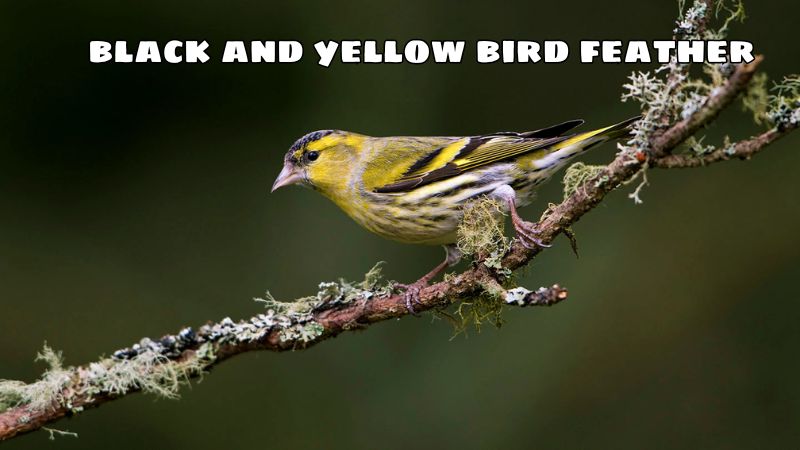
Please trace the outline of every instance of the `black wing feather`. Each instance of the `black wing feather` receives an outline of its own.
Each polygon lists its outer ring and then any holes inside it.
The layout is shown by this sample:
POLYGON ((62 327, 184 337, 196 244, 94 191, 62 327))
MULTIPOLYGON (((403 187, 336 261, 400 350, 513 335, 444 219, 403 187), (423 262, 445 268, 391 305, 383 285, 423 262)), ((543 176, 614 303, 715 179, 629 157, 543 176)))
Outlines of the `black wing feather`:
POLYGON ((583 124, 584 120, 580 119, 576 119, 538 130, 521 133, 520 136, 528 138, 549 138, 561 136, 562 134, 575 128, 583 124))

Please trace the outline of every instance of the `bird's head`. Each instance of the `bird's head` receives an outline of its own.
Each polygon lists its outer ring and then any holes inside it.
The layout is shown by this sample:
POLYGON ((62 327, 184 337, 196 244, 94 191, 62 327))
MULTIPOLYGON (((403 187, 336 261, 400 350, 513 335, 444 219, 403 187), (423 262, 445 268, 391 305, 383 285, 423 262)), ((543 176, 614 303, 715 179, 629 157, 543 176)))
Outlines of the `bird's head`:
POLYGON ((272 187, 272 192, 284 186, 295 184, 305 185, 318 190, 327 196, 334 197, 344 192, 349 180, 350 170, 363 148, 364 136, 348 132, 332 130, 326 130, 309 133, 297 140, 291 147, 284 157, 284 165, 272 187))

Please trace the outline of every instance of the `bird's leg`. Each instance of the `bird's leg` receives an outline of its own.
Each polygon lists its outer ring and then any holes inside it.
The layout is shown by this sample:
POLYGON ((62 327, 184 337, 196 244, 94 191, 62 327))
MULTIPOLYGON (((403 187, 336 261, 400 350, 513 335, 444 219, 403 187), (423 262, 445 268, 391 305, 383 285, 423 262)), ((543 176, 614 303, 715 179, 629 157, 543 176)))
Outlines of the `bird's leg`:
POLYGON ((446 259, 436 266, 429 272, 415 282, 410 284, 394 283, 395 288, 404 290, 404 295, 407 309, 412 314, 416 314, 412 305, 419 302, 420 291, 429 285, 432 280, 447 268, 456 264, 461 260, 462 254, 454 244, 444 245, 446 253, 446 259))
POLYGON ((540 233, 537 224, 523 220, 517 212, 514 200, 513 200, 508 201, 508 205, 514 227, 520 241, 526 248, 531 249, 535 248, 537 246, 546 248, 552 246, 544 243, 538 236, 540 233))
POLYGON ((519 215, 516 208, 516 195, 514 189, 507 185, 504 185, 497 188, 493 193, 497 197, 506 202, 518 239, 526 248, 531 249, 537 247, 551 247, 543 242, 538 236, 541 233, 536 224, 523 220, 519 215))

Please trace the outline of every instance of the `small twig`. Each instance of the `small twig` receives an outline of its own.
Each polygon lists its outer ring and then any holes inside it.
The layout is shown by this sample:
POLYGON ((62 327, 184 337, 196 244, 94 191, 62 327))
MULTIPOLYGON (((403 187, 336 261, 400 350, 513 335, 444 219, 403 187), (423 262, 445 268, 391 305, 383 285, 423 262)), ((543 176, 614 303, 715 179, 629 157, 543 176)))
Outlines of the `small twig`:
POLYGON ((749 159, 762 150, 768 145, 786 135, 797 127, 797 125, 790 125, 780 130, 775 128, 751 138, 737 143, 725 148, 720 148, 701 156, 697 156, 685 154, 673 154, 654 159, 650 163, 652 167, 665 168, 693 168, 707 165, 712 163, 734 159, 749 159))
POLYGON ((550 287, 542 287, 532 292, 522 288, 516 288, 508 291, 506 298, 506 303, 521 306, 551 306, 567 299, 568 295, 568 291, 557 284, 550 287))
POLYGON ((74 432, 71 432, 67 430, 60 430, 47 427, 43 427, 41 428, 49 433, 49 440, 55 440, 55 435, 78 438, 78 434, 74 432))

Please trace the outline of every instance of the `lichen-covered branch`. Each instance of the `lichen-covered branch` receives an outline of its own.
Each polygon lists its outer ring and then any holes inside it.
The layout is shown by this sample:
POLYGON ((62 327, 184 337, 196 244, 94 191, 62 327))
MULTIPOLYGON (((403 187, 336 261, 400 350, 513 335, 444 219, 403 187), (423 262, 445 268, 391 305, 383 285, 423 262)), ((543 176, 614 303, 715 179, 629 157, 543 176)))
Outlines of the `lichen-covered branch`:
POLYGON ((651 167, 666 168, 691 168, 708 165, 712 163, 734 159, 747 160, 777 140, 786 135, 797 127, 797 125, 791 125, 781 129, 774 128, 757 136, 717 149, 705 154, 696 156, 684 154, 676 155, 669 155, 655 159, 650 163, 651 167))
MULTIPOLYGON (((321 283, 317 294, 290 302, 278 302, 269 295, 263 300, 265 312, 237 322, 229 318, 155 339, 146 338, 131 347, 114 352, 111 357, 78 367, 64 367, 58 354, 46 348, 40 356, 50 367, 35 383, 0 380, 0 441, 41 428, 47 424, 135 392, 149 392, 169 397, 176 396, 180 385, 239 353, 261 350, 279 351, 304 349, 350 330, 364 329, 374 323, 411 314, 404 296, 394 292, 375 267, 361 283, 321 283)), ((564 201, 547 208, 538 224, 542 243, 549 244, 562 232, 573 241, 571 227, 614 190, 644 176, 650 168, 698 167, 733 158, 746 159, 797 128, 800 121, 800 77, 790 76, 777 86, 772 97, 751 81, 763 58, 759 56, 750 64, 734 66, 729 64, 704 66, 708 80, 690 79, 688 67, 673 61, 652 73, 632 73, 622 98, 640 103, 643 119, 635 125, 630 140, 620 145, 615 158, 606 166, 575 165, 566 172, 564 201), (772 128, 757 136, 731 144, 729 140, 718 148, 702 144, 703 138, 694 136, 746 92, 745 105, 772 128)), ((567 291, 557 285, 532 291, 512 284, 512 272, 530 262, 543 248, 529 249, 502 236, 502 224, 492 222, 494 204, 487 202, 466 210, 460 248, 474 257, 472 266, 422 290, 415 311, 437 310, 451 319, 496 317, 500 308, 506 305, 527 306, 550 306, 567 298, 567 291), (454 316, 442 309, 459 302, 454 316)), ((729 23, 740 14, 740 4, 717 30, 710 30, 712 1, 696 0, 677 24, 676 36, 723 39, 729 23)), ((713 2, 714 11, 720 11, 720 2, 713 2)), ((642 184, 633 194, 637 201, 642 184)))
MULTIPOLYGON (((30 384, 14 381, 0 381, 0 441, 38 429, 49 423, 132 393, 141 391, 154 393, 167 397, 175 397, 181 384, 201 375, 212 367, 240 353, 259 350, 285 351, 303 349, 349 330, 361 329, 376 322, 409 314, 403 296, 391 294, 389 284, 381 281, 379 266, 375 267, 362 283, 322 283, 318 294, 289 303, 278 302, 271 298, 261 299, 267 311, 249 319, 236 322, 228 318, 201 326, 196 330, 187 327, 172 335, 166 335, 156 340, 145 338, 131 347, 114 352, 113 356, 84 366, 64 368, 59 354, 46 347, 38 359, 44 360, 50 367, 39 381, 30 384)), ((426 289, 418 310, 427 310, 474 294, 485 279, 490 283, 497 283, 494 277, 490 279, 485 266, 426 289)), ((567 299, 567 291, 557 285, 532 291, 519 288, 507 291, 497 284, 504 296, 498 300, 505 304, 519 306, 548 306, 567 299)))
MULTIPOLYGON (((623 147, 615 159, 602 170, 575 189, 573 193, 562 202, 548 209, 543 216, 539 226, 542 231, 539 237, 546 243, 550 243, 559 234, 576 222, 587 212, 594 208, 609 193, 624 183, 630 181, 641 171, 652 166, 659 167, 659 163, 701 128, 709 123, 743 91, 763 58, 759 57, 750 64, 741 65, 736 67, 730 77, 707 97, 701 106, 685 119, 677 122, 665 130, 651 129, 647 131, 653 135, 646 142, 646 146, 623 147)), ((514 269, 525 264, 543 249, 539 248, 530 250, 519 244, 513 246, 503 262, 504 267, 514 269)), ((795 128, 785 127, 784 131, 775 133, 784 134, 795 128)), ((633 141, 641 141, 641 136, 636 136, 633 141)), ((639 124, 645 128, 648 124, 639 124)))
POLYGON ((657 134, 655 138, 651 140, 651 155, 657 158, 669 153, 688 138, 717 117, 721 111, 733 101, 747 88, 758 66, 763 61, 763 56, 759 55, 752 63, 738 66, 734 70, 723 86, 713 89, 711 93, 705 100, 703 107, 698 109, 683 120, 675 124, 662 133, 657 134))

